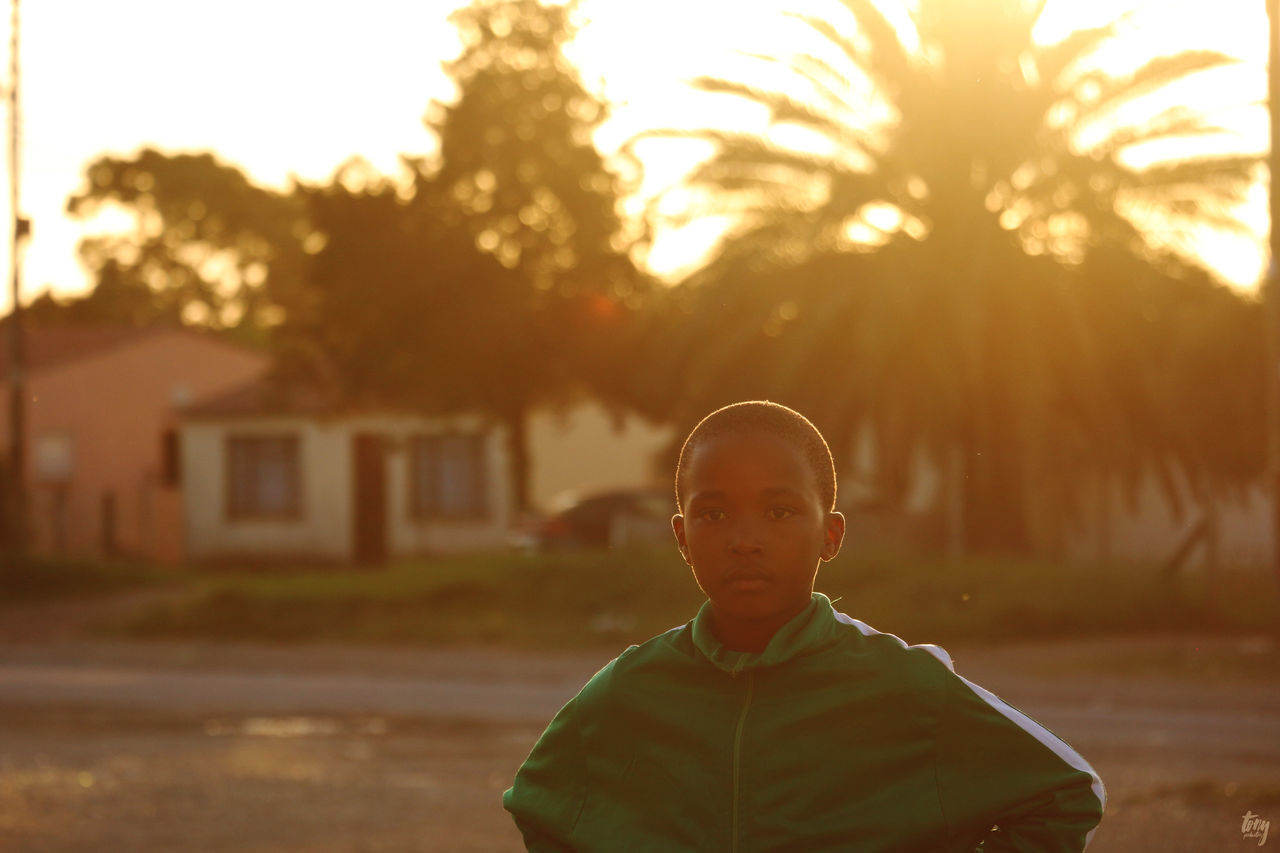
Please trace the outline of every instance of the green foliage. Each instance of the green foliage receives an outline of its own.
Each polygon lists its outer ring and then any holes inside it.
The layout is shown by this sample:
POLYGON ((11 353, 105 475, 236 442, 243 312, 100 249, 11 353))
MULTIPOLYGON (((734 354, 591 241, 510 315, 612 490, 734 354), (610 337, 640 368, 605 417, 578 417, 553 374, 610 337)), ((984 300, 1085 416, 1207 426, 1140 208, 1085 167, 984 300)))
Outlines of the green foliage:
POLYGON ((458 85, 459 95, 452 103, 433 102, 427 120, 440 139, 439 169, 431 176, 481 250, 495 258, 533 293, 590 294, 638 306, 637 281, 626 254, 634 235, 625 234, 617 203, 624 188, 593 145, 592 133, 607 115, 603 102, 583 88, 575 68, 563 57, 562 46, 573 36, 573 4, 547 5, 535 0, 477 0, 452 14, 464 46, 460 56, 444 65, 458 85))
POLYGON ((101 213, 126 213, 133 227, 86 237, 80 243, 80 256, 95 278, 95 291, 69 308, 68 317, 142 324, 161 321, 184 322, 232 332, 243 339, 258 340, 280 320, 280 305, 299 285, 302 237, 307 233, 298 198, 255 186, 239 169, 222 163, 209 154, 165 154, 146 147, 131 157, 101 156, 86 167, 86 187, 67 201, 67 212, 74 217, 88 222, 101 213))
POLYGON ((475 252, 464 234, 443 224, 443 215, 424 193, 406 199, 389 180, 364 175, 357 190, 346 188, 358 166, 345 166, 329 185, 299 189, 316 237, 305 270, 305 288, 288 308, 287 319, 277 338, 279 380, 334 386, 342 398, 352 403, 389 404, 435 411, 471 406, 493 393, 491 371, 484 362, 495 354, 481 343, 491 341, 499 349, 509 344, 501 332, 518 330, 522 319, 501 296, 500 266, 475 252))
POLYGON ((467 229, 451 222, 452 211, 428 183, 408 197, 387 179, 362 179, 359 189, 346 189, 346 170, 329 186, 302 188, 309 216, 323 244, 307 264, 307 298, 291 308, 282 341, 299 348, 299 360, 313 363, 315 372, 332 374, 348 399, 372 398, 431 411, 470 410, 501 417, 532 402, 575 390, 590 380, 592 367, 608 361, 605 348, 627 334, 627 311, 606 298, 590 294, 542 294, 489 254, 476 251, 467 229))
POLYGON ((476 0, 451 15, 462 39, 463 52, 444 66, 458 84, 458 98, 450 103, 434 102, 427 122, 440 138, 439 168, 431 176, 432 191, 440 193, 479 250, 497 260, 504 270, 503 302, 516 305, 521 323, 505 337, 484 340, 515 357, 500 359, 503 374, 485 409, 498 415, 509 427, 515 504, 524 509, 528 501, 525 419, 532 405, 564 398, 587 387, 606 402, 618 402, 634 339, 632 314, 642 305, 643 283, 627 254, 637 235, 626 233, 617 211, 623 186, 593 145, 592 133, 605 116, 604 104, 584 87, 561 49, 574 33, 574 2, 551 6, 535 0, 476 0))

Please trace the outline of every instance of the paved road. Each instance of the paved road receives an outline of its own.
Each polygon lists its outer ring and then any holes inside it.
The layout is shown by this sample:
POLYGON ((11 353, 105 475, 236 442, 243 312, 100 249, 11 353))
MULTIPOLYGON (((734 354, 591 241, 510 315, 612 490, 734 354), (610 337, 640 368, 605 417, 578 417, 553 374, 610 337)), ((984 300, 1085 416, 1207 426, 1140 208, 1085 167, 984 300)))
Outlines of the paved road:
MULTIPOLYGON (((482 649, 398 650, 355 648, 75 642, 0 643, 0 850, 62 853, 88 849, 142 853, 238 853, 246 849, 285 853, 366 850, 489 853, 521 847, 498 797, 546 720, 610 654, 536 655, 482 649)), ((1156 850, 1169 853, 1257 849, 1238 828, 1246 810, 1280 821, 1280 653, 1271 642, 1179 637, 951 648, 958 670, 1043 722, 1078 748, 1101 773, 1109 792, 1108 812, 1090 853, 1156 850)))
POLYGON ((117 707, 212 714, 336 714, 369 713, 464 718, 500 722, 531 722, 548 719, 574 692, 579 684, 570 682, 548 684, 508 681, 498 683, 427 676, 410 679, 383 675, 189 672, 155 670, 151 671, 95 665, 0 664, 0 703, 14 702, 102 707, 117 707))
MULTIPOLYGON (((605 654, 525 655, 482 649, 391 651, 315 648, 104 645, 0 646, 0 705, 22 704, 145 710, 207 715, 310 715, 383 714, 510 723, 544 723, 609 656, 605 654)), ((1031 715, 1079 747, 1157 748, 1165 752, 1280 764, 1280 682, 1265 679, 1214 684, 1198 680, 1085 672, 1045 674, 1028 671, 1028 663, 1046 658, 1026 648, 1018 650, 972 649, 956 655, 958 670, 1031 715)))

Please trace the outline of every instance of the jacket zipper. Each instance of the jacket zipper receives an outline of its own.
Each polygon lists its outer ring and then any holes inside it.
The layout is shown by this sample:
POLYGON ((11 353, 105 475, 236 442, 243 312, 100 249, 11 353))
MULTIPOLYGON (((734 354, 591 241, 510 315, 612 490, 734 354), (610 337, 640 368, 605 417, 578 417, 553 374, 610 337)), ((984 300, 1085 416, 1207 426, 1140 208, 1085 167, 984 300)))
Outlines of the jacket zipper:
MULTIPOLYGON (((754 679, 754 670, 747 670, 746 675, 747 682, 744 699, 735 731, 732 762, 732 808, 731 849, 732 853, 737 853, 739 846, 739 811, 741 747, 744 726, 753 693, 754 679)), ((732 674, 735 678, 739 673, 735 669, 732 674)))

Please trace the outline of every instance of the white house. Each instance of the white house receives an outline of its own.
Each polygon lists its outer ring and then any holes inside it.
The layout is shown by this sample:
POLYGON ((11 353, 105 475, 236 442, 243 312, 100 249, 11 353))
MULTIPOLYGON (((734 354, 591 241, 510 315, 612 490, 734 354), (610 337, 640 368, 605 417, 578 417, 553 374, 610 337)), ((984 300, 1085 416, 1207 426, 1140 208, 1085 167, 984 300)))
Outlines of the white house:
POLYGON ((655 488, 671 490, 674 512, 674 457, 668 459, 673 441, 677 438, 675 427, 657 425, 633 413, 612 413, 597 401, 583 400, 572 406, 538 409, 532 413, 528 426, 530 466, 530 497, 534 506, 543 511, 552 511, 569 498, 613 490, 655 488))
POLYGON ((263 388, 254 386, 186 412, 181 430, 181 455, 184 473, 186 557, 199 561, 234 561, 238 559, 316 559, 340 562, 375 562, 403 556, 503 548, 512 520, 512 497, 507 474, 507 454, 504 430, 478 417, 429 418, 404 413, 331 410, 318 404, 271 405, 263 388))

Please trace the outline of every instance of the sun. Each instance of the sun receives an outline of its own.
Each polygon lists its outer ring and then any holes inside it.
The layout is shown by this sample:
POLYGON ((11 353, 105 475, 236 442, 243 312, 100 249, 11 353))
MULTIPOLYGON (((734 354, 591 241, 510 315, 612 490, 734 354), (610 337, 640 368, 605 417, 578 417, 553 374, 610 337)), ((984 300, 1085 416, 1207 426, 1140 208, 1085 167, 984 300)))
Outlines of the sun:
MULTIPOLYGON (((601 150, 610 151, 646 128, 728 127, 765 134, 772 132, 768 113, 758 103, 696 93, 686 82, 701 76, 749 76, 762 72, 753 54, 777 55, 800 49, 805 32, 788 14, 796 4, 778 2, 736 3, 713 0, 654 0, 643 8, 601 0, 587 0, 582 7, 584 26, 572 49, 587 81, 598 79, 613 108, 612 119, 597 135, 601 150)), ((1169 92, 1187 106, 1210 112, 1227 133, 1207 144, 1262 155, 1267 149, 1268 128, 1265 108, 1266 18, 1262 0, 1225 0, 1212 4, 1190 0, 1049 0, 1034 35, 1041 44, 1057 42, 1076 29, 1107 24, 1122 18, 1121 35, 1097 55, 1100 66, 1121 76, 1157 56, 1192 50, 1218 51, 1239 58, 1239 65, 1223 73, 1196 75, 1169 92)), ((635 149, 644 166, 644 178, 631 202, 632 213, 647 212, 656 222, 655 241, 646 261, 649 268, 667 281, 677 281, 701 264, 737 224, 731 216, 706 215, 683 219, 674 215, 686 200, 668 190, 715 152, 705 141, 666 139, 642 141, 635 149)), ((1234 232, 1200 233, 1193 249, 1226 282, 1245 290, 1257 287, 1265 267, 1268 220, 1265 186, 1259 182, 1243 204, 1231 212, 1244 226, 1234 232)), ((917 44, 905 6, 882 3, 907 45, 917 44)), ((1176 158, 1206 142, 1203 138, 1171 143, 1161 150, 1146 149, 1148 159, 1176 158)), ((1157 242, 1174 227, 1168 223, 1147 223, 1157 242)))

